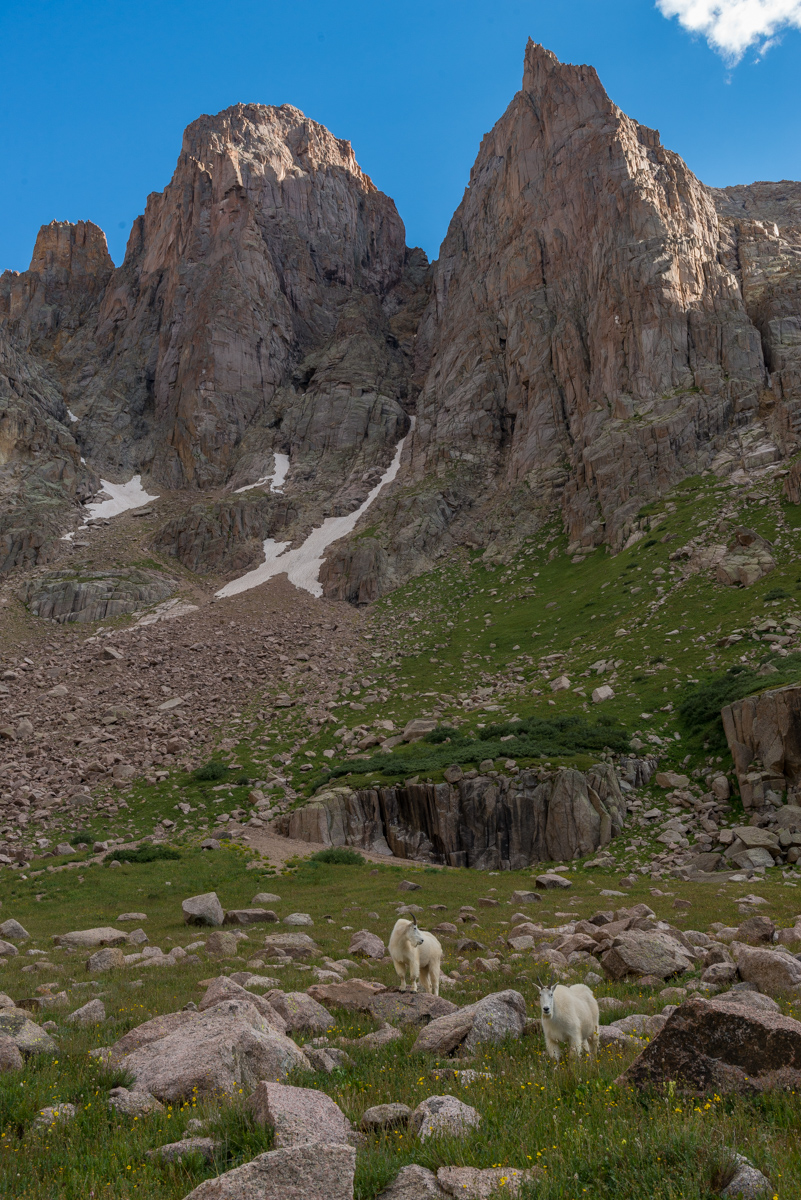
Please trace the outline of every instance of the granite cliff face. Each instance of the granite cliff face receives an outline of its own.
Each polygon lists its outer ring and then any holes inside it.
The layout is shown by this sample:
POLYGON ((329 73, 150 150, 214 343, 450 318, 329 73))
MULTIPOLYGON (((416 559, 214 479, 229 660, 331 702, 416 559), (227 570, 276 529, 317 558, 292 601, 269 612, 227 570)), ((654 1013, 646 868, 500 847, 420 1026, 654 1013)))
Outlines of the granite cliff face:
MULTIPOLYGON (((417 346, 418 416, 410 475, 420 490, 413 520, 386 501, 385 557, 403 572, 418 557, 465 538, 497 550, 536 528, 547 511, 560 511, 574 552, 605 542, 618 550, 631 534, 642 502, 719 460, 730 471, 742 464, 739 434, 772 412, 770 427, 758 436, 771 456, 794 449, 801 388, 799 326, 801 245, 799 184, 762 184, 713 192, 698 181, 678 156, 661 146, 658 133, 635 123, 610 101, 592 68, 562 64, 544 48, 528 43, 522 89, 482 144, 465 193, 434 266, 430 300, 421 321, 417 346)), ((348 563, 339 561, 339 577, 349 577, 348 563)))
MULTIPOLYGON (((82 498, 99 474, 122 481, 135 472, 184 499, 156 541, 194 571, 229 572, 257 558, 265 536, 297 540, 326 517, 355 511, 417 414, 396 482, 382 493, 353 535, 331 548, 320 576, 327 596, 367 602, 430 563, 456 543, 468 542, 498 556, 557 512, 568 532, 571 554, 605 542, 616 551, 636 528, 640 506, 684 477, 710 467, 720 474, 792 454, 799 444, 801 367, 801 185, 787 182, 710 190, 649 130, 623 114, 607 96, 593 68, 562 64, 544 48, 528 43, 522 89, 482 144, 470 180, 433 268, 420 251, 408 250, 396 208, 359 169, 350 146, 290 106, 238 105, 190 124, 172 181, 134 224, 123 266, 114 271, 100 230, 89 223, 43 227, 28 272, 0 276, 0 336, 4 490, 28 511, 31 480, 49 472, 54 512, 82 498), (290 456, 284 497, 229 494, 270 474, 278 453, 290 456)), ((7 565, 49 554, 46 531, 38 551, 5 548, 7 565)))
POLYGON ((118 471, 146 468, 157 482, 172 488, 244 484, 262 477, 276 449, 290 453, 298 480, 310 477, 329 456, 333 470, 346 473, 354 458, 368 466, 397 440, 407 423, 402 404, 407 391, 402 350, 391 323, 402 303, 409 273, 403 226, 393 205, 358 168, 351 147, 293 108, 238 105, 214 117, 202 117, 188 127, 174 177, 163 193, 150 196, 145 213, 134 225, 123 267, 114 275, 102 299, 95 329, 100 369, 82 398, 80 412, 91 459, 118 471), (126 395, 124 423, 114 396, 126 395))

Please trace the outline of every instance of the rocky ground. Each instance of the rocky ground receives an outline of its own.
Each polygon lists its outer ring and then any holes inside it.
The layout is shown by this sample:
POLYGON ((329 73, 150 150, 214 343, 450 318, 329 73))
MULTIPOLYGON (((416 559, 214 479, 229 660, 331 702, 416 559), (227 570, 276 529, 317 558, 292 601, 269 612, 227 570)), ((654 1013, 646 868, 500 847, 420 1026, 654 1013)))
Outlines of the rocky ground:
POLYGON ((120 1197, 285 1197, 406 1200, 423 1196, 608 1197, 610 1171, 619 1196, 689 1197, 797 1194, 801 1165, 793 1135, 801 1058, 801 916, 795 891, 768 879, 759 895, 723 878, 714 893, 678 879, 671 888, 639 885, 625 898, 602 873, 483 873, 304 861, 269 874, 231 848, 205 855, 187 848, 178 857, 88 866, 85 884, 73 873, 23 880, 4 892, 0 994, 0 1095, 4 1099, 0 1167, 7 1194, 52 1195, 53 1178, 69 1200, 87 1188, 120 1197), (600 1005, 601 1036, 598 1060, 556 1065, 546 1056, 539 1026, 536 979, 591 985, 600 1005), (443 941, 442 996, 398 992, 386 947, 393 921, 412 912, 443 941))

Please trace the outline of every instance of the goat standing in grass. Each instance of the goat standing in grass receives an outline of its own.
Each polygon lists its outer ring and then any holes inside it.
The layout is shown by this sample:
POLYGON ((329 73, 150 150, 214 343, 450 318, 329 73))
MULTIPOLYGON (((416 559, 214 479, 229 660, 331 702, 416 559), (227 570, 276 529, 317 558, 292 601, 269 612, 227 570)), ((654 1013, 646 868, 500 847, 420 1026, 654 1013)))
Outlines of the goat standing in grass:
POLYGON ((539 997, 542 1017, 541 1022, 548 1054, 558 1062, 560 1056, 559 1043, 568 1041, 568 1055, 572 1050, 577 1059, 582 1052, 597 1054, 599 1039, 599 1010, 597 1002, 590 988, 583 984, 575 984, 569 987, 562 985, 539 987, 539 997))
POLYGON ((410 920, 400 918, 396 923, 390 936, 389 949, 396 972, 401 980, 401 991, 406 991, 406 977, 408 972, 410 978, 412 990, 417 993, 418 982, 422 982, 423 989, 430 994, 439 995, 441 964, 443 952, 441 944, 433 934, 418 928, 416 915, 410 920))

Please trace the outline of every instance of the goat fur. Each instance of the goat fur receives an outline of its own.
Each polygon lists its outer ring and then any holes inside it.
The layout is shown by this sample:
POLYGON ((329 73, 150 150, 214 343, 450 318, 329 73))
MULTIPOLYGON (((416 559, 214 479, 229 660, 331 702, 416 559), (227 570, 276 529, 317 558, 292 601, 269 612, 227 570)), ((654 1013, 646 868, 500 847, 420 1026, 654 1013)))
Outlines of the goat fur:
POLYGON ((433 934, 419 929, 415 918, 411 920, 399 918, 394 927, 389 942, 389 951, 397 974, 401 981, 400 991, 406 991, 408 973, 413 993, 418 991, 418 983, 422 983, 423 991, 439 996, 442 952, 442 945, 433 934))
POLYGON ((568 1054, 572 1051, 577 1057, 583 1052, 597 1054, 599 1039, 599 1010, 597 1002, 590 988, 583 984, 575 984, 571 986, 558 985, 540 989, 540 1001, 542 1013, 541 1022, 548 1054, 558 1062, 560 1055, 559 1043, 568 1042, 568 1054))

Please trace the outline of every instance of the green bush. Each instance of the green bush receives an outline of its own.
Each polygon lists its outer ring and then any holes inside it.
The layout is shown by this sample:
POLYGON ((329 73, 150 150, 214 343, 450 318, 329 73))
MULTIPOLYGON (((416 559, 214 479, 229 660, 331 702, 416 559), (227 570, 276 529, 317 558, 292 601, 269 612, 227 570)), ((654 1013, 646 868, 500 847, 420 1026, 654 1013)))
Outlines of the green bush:
POLYGON ((439 744, 444 742, 449 739, 453 740, 458 739, 460 735, 455 728, 445 725, 439 725, 433 730, 426 734, 423 740, 428 743, 433 744, 439 744))
MULTIPOLYGON (((687 733, 699 740, 708 741, 711 749, 726 750, 726 742, 721 717, 721 708, 767 686, 767 680, 749 668, 737 665, 712 676, 689 688, 676 709, 679 722, 687 733)), ((772 675, 770 681, 774 681, 777 677, 772 675)))
POLYGON ((311 855, 308 861, 333 865, 362 865, 365 861, 364 857, 358 852, 346 847, 331 847, 311 855))
POLYGON ((68 835, 66 839, 68 843, 74 846, 79 843, 83 843, 87 844, 91 847, 96 839, 94 834, 88 830, 80 830, 68 835))
POLYGON ((570 756, 580 753, 596 754, 606 748, 624 753, 630 749, 630 734, 612 718, 600 719, 593 725, 580 715, 547 719, 533 717, 524 721, 488 725, 476 739, 454 732, 449 744, 429 748, 424 741, 417 743, 413 750, 400 753, 378 753, 367 759, 354 758, 333 768, 324 778, 334 778, 356 771, 363 773, 381 773, 389 778, 430 774, 448 765, 477 763, 484 759, 513 757, 546 758, 570 756), (501 737, 513 734, 515 741, 500 742, 501 737))
POLYGON ((177 850, 169 846, 144 844, 133 850, 122 849, 110 851, 104 860, 106 866, 113 860, 123 863, 129 863, 140 864, 163 860, 177 861, 182 857, 177 850))
POLYGON ((767 602, 789 598, 791 594, 781 587, 774 587, 767 592, 764 597, 764 601, 767 602))
POLYGON ((229 769, 227 765, 217 760, 211 760, 210 762, 196 769, 193 773, 193 778, 200 782, 215 782, 227 778, 229 774, 229 769))

